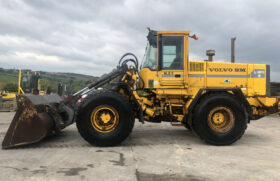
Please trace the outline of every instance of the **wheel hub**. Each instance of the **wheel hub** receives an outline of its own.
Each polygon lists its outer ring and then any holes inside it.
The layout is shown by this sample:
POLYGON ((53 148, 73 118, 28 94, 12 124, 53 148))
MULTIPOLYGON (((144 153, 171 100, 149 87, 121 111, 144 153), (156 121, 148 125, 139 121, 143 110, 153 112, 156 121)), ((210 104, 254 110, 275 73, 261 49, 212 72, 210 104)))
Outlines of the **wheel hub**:
POLYGON ((233 128, 235 120, 234 114, 233 114, 232 110, 224 106, 218 106, 220 107, 216 107, 211 110, 208 115, 208 119, 207 122, 210 128, 214 131, 218 133, 225 133, 229 131, 233 128))
POLYGON ((102 113, 101 117, 100 115, 101 120, 104 124, 108 123, 111 119, 111 118, 110 114, 102 113))
POLYGON ((225 120, 225 116, 220 112, 218 112, 214 114, 213 117, 213 122, 216 124, 220 124, 224 122, 225 120))
POLYGON ((107 105, 100 105, 93 110, 91 116, 91 123, 93 128, 99 132, 104 133, 108 133, 113 131, 117 126, 119 122, 119 116, 117 110, 111 106, 107 105))

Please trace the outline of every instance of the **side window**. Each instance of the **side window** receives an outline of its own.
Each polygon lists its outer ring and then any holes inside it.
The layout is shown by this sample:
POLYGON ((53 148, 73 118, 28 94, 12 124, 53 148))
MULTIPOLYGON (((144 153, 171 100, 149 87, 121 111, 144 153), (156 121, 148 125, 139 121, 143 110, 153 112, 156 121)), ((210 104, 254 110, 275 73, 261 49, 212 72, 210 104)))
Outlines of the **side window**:
POLYGON ((178 69, 180 70, 184 68, 184 59, 183 61, 184 54, 183 49, 184 51, 184 37, 182 36, 171 36, 167 37, 162 37, 162 59, 162 69, 178 69))

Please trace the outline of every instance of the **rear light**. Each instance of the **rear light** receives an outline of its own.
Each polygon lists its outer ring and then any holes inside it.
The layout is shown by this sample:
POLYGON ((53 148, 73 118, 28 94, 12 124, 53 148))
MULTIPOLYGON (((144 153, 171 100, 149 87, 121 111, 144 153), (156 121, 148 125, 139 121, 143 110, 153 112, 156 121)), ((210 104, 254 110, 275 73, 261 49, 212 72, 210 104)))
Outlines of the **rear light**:
POLYGON ((77 100, 77 103, 81 103, 83 99, 84 98, 81 98, 77 100))
POLYGON ((77 100, 77 103, 81 103, 87 96, 87 94, 84 95, 83 94, 81 98, 77 100))

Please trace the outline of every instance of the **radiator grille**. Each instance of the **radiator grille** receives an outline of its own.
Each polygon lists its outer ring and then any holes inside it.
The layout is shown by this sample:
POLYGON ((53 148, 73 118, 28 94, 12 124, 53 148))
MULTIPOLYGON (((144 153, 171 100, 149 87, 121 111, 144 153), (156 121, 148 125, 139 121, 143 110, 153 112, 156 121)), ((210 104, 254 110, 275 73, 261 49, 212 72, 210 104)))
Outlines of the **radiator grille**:
POLYGON ((190 72, 203 72, 204 70, 204 63, 196 62, 190 62, 190 72))

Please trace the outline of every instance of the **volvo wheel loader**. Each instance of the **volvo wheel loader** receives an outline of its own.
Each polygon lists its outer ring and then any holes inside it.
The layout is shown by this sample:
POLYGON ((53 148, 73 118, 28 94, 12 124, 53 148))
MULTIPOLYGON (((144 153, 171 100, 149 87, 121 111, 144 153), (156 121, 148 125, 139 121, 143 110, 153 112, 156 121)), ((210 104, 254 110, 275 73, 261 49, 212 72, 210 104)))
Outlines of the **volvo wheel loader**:
POLYGON ((196 35, 191 36, 189 31, 158 31, 150 30, 147 37, 148 41, 144 60, 139 71, 137 58, 131 53, 126 54, 121 58, 117 67, 111 72, 102 77, 96 82, 66 98, 62 98, 57 95, 17 95, 18 109, 2 143, 2 148, 10 148, 37 142, 50 134, 56 134, 69 125, 75 122, 80 135, 91 144, 99 146, 112 146, 120 144, 131 133, 136 117, 142 124, 146 121, 156 123, 169 122, 173 125, 182 125, 191 130, 207 143, 215 145, 229 145, 241 138, 251 120, 256 120, 270 114, 280 111, 279 97, 270 97, 270 70, 269 65, 261 64, 250 64, 202 61, 194 61, 189 59, 189 38, 197 39, 196 35))

